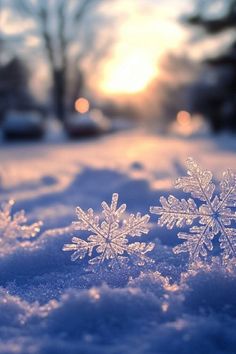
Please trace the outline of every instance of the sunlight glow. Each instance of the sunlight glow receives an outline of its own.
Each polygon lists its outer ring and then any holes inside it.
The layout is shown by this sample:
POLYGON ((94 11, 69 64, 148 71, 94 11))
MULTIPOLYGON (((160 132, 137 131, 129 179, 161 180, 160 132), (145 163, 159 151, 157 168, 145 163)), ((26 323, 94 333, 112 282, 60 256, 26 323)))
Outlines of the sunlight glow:
POLYGON ((78 98, 75 102, 75 110, 81 114, 87 113, 89 110, 90 104, 89 106, 89 102, 86 98, 80 97, 82 98, 78 98))
POLYGON ((136 93, 142 91, 155 76, 156 74, 156 65, 151 62, 150 58, 141 53, 133 53, 128 56, 124 57, 123 60, 111 63, 106 72, 106 75, 102 83, 102 87, 103 92, 111 94, 124 93, 131 94, 136 93))

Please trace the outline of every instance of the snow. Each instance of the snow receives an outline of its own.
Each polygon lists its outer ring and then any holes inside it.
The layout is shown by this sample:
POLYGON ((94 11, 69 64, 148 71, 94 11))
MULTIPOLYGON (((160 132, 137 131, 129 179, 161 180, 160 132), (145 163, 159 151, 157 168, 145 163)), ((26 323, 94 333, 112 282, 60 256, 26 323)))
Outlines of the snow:
POLYGON ((212 171, 217 183, 221 179, 223 171, 229 168, 236 171, 236 138, 230 135, 181 138, 174 136, 159 136, 142 130, 120 132, 95 139, 75 142, 57 140, 33 143, 9 144, 1 143, 0 150, 1 201, 14 199, 13 214, 24 208, 29 225, 39 220, 43 222, 41 232, 33 238, 19 243, 14 247, 2 247, 0 254, 0 354, 56 353, 149 354, 163 353, 200 354, 234 354, 236 344, 236 275, 233 268, 224 269, 216 259, 213 263, 198 269, 188 270, 188 256, 184 253, 175 255, 171 248, 181 243, 175 229, 170 230, 156 226, 156 218, 152 215, 149 234, 140 237, 140 242, 155 242, 155 247, 149 254, 156 262, 141 268, 126 268, 121 271, 104 269, 95 273, 84 271, 88 258, 71 262, 68 253, 62 251, 63 245, 71 242, 72 237, 85 237, 84 231, 74 231, 70 224, 76 220, 75 210, 78 205, 84 210, 93 208, 97 215, 101 215, 100 205, 103 200, 110 204, 112 193, 119 193, 119 203, 126 203, 128 213, 146 215, 151 205, 158 205, 160 196, 172 194, 177 198, 187 197, 182 191, 173 189, 174 179, 185 175, 185 161, 190 155, 205 169, 212 171))

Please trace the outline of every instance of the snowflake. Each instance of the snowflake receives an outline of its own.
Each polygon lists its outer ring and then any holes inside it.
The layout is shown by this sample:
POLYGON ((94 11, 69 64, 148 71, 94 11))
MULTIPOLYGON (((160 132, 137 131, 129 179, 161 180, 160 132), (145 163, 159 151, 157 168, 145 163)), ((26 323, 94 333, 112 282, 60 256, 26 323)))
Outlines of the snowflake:
POLYGON ((117 267, 120 268, 128 263, 129 259, 133 264, 141 266, 147 263, 154 262, 145 254, 154 248, 154 243, 137 242, 129 243, 128 236, 132 237, 141 236, 148 233, 148 229, 149 215, 141 216, 140 212, 135 215, 132 214, 122 221, 121 218, 126 209, 126 205, 124 203, 117 209, 118 198, 118 194, 114 193, 112 199, 110 207, 106 202, 102 202, 102 212, 104 220, 100 223, 99 217, 94 215, 94 211, 90 208, 86 213, 78 206, 76 210, 79 221, 73 223, 76 230, 86 230, 92 233, 87 239, 87 241, 77 237, 72 237, 72 244, 64 244, 63 251, 74 251, 71 257, 72 262, 78 259, 82 259, 87 255, 92 258, 88 261, 92 268, 106 263, 109 267, 113 268, 117 267))
POLYGON ((40 230, 42 224, 41 222, 37 222, 31 225, 25 225, 27 219, 23 210, 20 211, 11 216, 12 208, 14 204, 14 200, 9 200, 9 201, 1 205, 0 214, 0 243, 8 243, 13 240, 20 239, 28 239, 35 236, 40 230))
POLYGON ((192 197, 200 200, 200 206, 198 207, 194 199, 190 198, 188 200, 182 199, 178 199, 170 194, 167 200, 164 196, 160 198, 161 207, 150 207, 150 212, 161 216, 158 221, 159 226, 165 226, 171 230, 174 226, 181 227, 191 226, 189 232, 181 232, 177 234, 179 238, 185 240, 184 242, 173 249, 174 253, 189 252, 190 258, 190 262, 196 264, 207 257, 209 251, 213 251, 213 238, 218 234, 220 247, 223 251, 222 258, 224 264, 231 260, 236 261, 236 228, 235 230, 236 214, 235 210, 236 204, 236 175, 229 170, 223 173, 223 178, 220 184, 220 196, 214 195, 215 186, 212 181, 212 172, 201 170, 199 166, 190 157, 187 161, 188 176, 177 179, 175 187, 191 194, 192 197), (200 222, 196 225, 190 226, 197 220, 200 222))

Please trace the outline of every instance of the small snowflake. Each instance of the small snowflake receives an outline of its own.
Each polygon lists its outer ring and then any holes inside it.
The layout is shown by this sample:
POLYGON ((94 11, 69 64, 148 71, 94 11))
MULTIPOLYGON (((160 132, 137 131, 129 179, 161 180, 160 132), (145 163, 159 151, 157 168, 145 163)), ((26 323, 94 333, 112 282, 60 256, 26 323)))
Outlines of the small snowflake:
POLYGON ((72 244, 64 244, 63 251, 73 251, 71 258, 72 261, 84 258, 87 253, 90 258, 89 263, 92 267, 101 265, 106 262, 110 268, 116 267, 120 268, 130 261, 134 264, 140 266, 153 261, 145 254, 154 248, 154 243, 139 242, 129 243, 128 236, 132 237, 141 236, 148 233, 148 229, 149 215, 142 216, 138 212, 136 215, 132 214, 121 222, 121 218, 126 209, 126 205, 124 203, 117 209, 118 198, 118 194, 114 193, 112 197, 112 201, 110 207, 106 202, 102 202, 102 212, 104 220, 100 223, 99 217, 94 215, 94 211, 90 208, 86 213, 78 206, 76 210, 79 221, 73 223, 76 230, 86 230, 92 233, 87 239, 87 241, 77 237, 72 237, 72 244))
POLYGON ((37 222, 33 224, 29 225, 25 225, 27 219, 23 210, 16 213, 12 216, 11 214, 13 205, 14 205, 14 200, 10 200, 7 202, 2 204, 0 210, 0 243, 9 243, 13 240, 22 239, 28 239, 35 236, 40 230, 42 224, 41 222, 37 222))
POLYGON ((220 248, 223 250, 222 255, 223 264, 236 259, 236 230, 235 226, 236 220, 236 214, 235 210, 236 204, 236 175, 229 170, 223 173, 223 178, 220 184, 220 196, 214 195, 215 186, 212 181, 212 172, 202 170, 190 157, 187 161, 188 176, 177 179, 175 186, 178 189, 182 189, 185 193, 190 193, 192 197, 200 200, 201 205, 198 207, 194 199, 190 198, 188 200, 182 199, 180 200, 171 195, 167 199, 161 196, 160 201, 162 206, 158 207, 155 206, 150 208, 150 212, 161 216, 158 221, 159 226, 166 226, 169 230, 176 226, 181 228, 192 225, 196 219, 200 222, 197 225, 191 226, 189 232, 181 232, 177 234, 179 238, 185 240, 182 244, 177 246, 173 249, 174 253, 189 252, 190 256, 190 262, 195 264, 206 257, 209 251, 213 251, 213 245, 212 240, 217 234, 219 237, 220 248))

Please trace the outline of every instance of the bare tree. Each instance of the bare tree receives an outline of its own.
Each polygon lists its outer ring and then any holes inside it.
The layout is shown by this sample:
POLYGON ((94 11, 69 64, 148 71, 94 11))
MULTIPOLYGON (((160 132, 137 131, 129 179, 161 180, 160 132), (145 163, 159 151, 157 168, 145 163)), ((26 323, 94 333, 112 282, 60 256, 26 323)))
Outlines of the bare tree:
MULTIPOLYGON (((66 113, 66 102, 68 90, 68 78, 72 69, 75 71, 73 75, 74 83, 74 87, 78 91, 78 95, 82 91, 84 83, 84 76, 81 68, 79 64, 84 56, 82 40, 85 25, 96 27, 95 22, 91 23, 91 19, 85 20, 103 0, 50 0, 46 1, 38 0, 17 0, 17 8, 23 15, 31 18, 36 22, 39 35, 42 40, 47 55, 52 81, 55 113, 60 120, 64 121, 66 113)), ((90 42, 91 48, 93 43, 90 42)))

